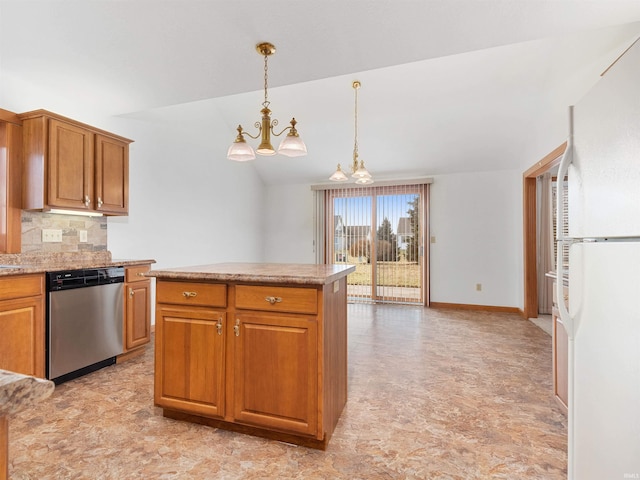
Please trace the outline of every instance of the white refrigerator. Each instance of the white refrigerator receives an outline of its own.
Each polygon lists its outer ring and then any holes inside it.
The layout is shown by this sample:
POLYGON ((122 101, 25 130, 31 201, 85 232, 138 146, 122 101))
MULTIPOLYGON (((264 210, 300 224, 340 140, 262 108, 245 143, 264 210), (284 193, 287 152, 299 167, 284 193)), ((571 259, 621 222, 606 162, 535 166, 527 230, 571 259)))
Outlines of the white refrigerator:
MULTIPOLYGON (((640 479, 640 42, 635 43, 570 111, 570 136, 558 177, 562 179, 568 170, 568 193, 558 181, 559 195, 568 194, 568 237, 559 238, 559 246, 568 245, 569 302, 568 311, 560 301, 561 316, 569 337, 568 472, 569 480, 597 480, 640 479)), ((558 248, 558 271, 560 279, 563 260, 562 248, 558 248)), ((558 215, 558 232, 562 232, 562 217, 558 215)))

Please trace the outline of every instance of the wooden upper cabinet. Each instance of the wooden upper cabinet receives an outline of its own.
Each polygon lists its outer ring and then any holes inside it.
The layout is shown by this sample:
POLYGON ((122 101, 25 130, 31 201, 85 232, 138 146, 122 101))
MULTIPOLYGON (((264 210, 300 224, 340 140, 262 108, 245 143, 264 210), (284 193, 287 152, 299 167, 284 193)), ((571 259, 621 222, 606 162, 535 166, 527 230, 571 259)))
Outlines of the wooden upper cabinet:
POLYGON ((23 208, 29 210, 42 210, 61 209, 96 212, 111 215, 128 215, 128 151, 130 140, 43 110, 21 114, 23 125, 24 165, 23 208))
POLYGON ((92 210, 94 206, 90 204, 94 195, 93 189, 94 167, 94 134, 89 130, 50 118, 49 122, 48 149, 48 187, 47 204, 54 207, 69 208, 80 210, 92 210))
POLYGON ((19 253, 21 249, 22 169, 22 126, 0 120, 0 253, 19 253))
POLYGON ((106 213, 127 215, 128 209, 129 169, 128 143, 102 135, 96 135, 95 154, 95 186, 96 210, 106 213))

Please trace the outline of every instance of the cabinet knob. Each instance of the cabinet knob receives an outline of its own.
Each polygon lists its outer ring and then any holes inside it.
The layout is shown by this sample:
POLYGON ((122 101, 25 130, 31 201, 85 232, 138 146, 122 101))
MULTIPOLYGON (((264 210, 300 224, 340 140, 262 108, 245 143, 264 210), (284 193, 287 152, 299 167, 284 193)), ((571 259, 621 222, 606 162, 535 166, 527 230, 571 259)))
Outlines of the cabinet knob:
POLYGON ((240 320, 238 319, 235 320, 234 333, 237 338, 240 334, 240 328, 239 323, 240 325, 240 320))
POLYGON ((182 293, 185 298, 197 297, 197 292, 194 292, 186 291, 182 293))
POLYGON ((102 207, 103 203, 103 202, 101 198, 102 197, 98 197, 97 202, 98 208, 102 207))
POLYGON ((85 195, 84 200, 83 204, 87 207, 89 206, 91 202, 88 195, 85 195))
POLYGON ((131 288, 129 288, 129 296, 132 297, 133 297, 135 293, 133 289, 131 288))
POLYGON ((276 304, 274 303, 278 303, 282 302, 282 298, 280 297, 279 297, 268 296, 264 299, 272 305, 276 304))

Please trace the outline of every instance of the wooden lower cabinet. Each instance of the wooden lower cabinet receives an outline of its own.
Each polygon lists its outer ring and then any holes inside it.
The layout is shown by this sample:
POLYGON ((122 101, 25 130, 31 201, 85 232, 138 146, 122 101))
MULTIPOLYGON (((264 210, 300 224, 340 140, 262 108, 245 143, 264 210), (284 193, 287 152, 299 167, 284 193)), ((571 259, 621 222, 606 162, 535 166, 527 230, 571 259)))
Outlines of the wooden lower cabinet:
POLYGON ((317 350, 317 323, 315 318, 255 313, 237 313, 234 320, 238 327, 233 339, 234 399, 234 420, 240 422, 304 434, 313 435, 317 432, 317 373, 318 369, 317 350))
POLYGON ((225 416, 224 361, 224 350, 225 344, 222 332, 225 316, 225 312, 211 311, 197 307, 161 306, 157 309, 156 320, 156 339, 155 401, 158 405, 197 414, 221 418, 225 416))
MULTIPOLYGON (((325 448, 346 401, 346 296, 343 305, 331 288, 318 287, 265 290, 260 284, 254 293, 245 285, 181 282, 157 278, 155 386, 155 404, 163 408, 165 416, 267 437, 316 448, 325 448), (335 313, 337 317, 325 322, 322 312, 335 313), (215 286, 220 290, 210 291, 215 286)), ((346 280, 342 279, 342 292, 346 291, 346 280)))
POLYGON ((44 275, 36 275, 23 275, 11 276, 0 279, 0 368, 22 374, 45 378, 45 329, 44 306, 44 275))
POLYGON ((151 337, 151 280, 144 275, 151 269, 149 264, 135 266, 125 268, 125 278, 124 293, 125 297, 124 326, 123 330, 124 334, 123 345, 124 354, 119 357, 119 361, 123 360, 131 356, 131 352, 139 349, 150 343, 151 337))

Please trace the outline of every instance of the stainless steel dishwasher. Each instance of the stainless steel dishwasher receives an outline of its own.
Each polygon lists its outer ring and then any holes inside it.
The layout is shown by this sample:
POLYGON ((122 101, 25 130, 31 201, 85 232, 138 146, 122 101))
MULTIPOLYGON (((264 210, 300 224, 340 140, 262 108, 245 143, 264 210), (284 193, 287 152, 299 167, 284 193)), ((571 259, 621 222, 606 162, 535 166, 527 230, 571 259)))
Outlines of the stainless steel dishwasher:
POLYGON ((116 356, 123 352, 123 293, 124 267, 103 268, 47 272, 47 378, 58 384, 115 363, 116 356))

